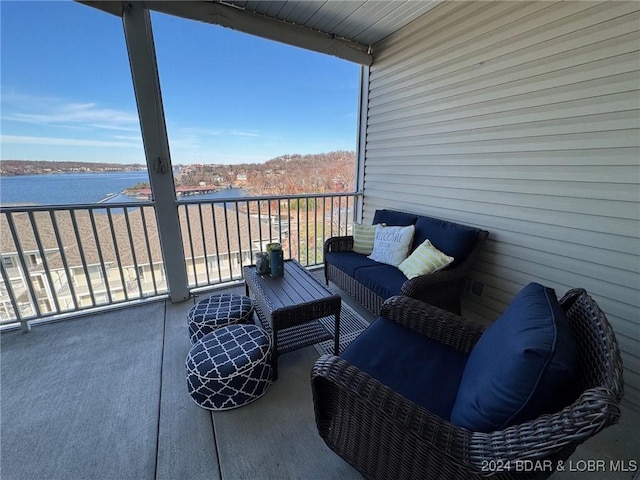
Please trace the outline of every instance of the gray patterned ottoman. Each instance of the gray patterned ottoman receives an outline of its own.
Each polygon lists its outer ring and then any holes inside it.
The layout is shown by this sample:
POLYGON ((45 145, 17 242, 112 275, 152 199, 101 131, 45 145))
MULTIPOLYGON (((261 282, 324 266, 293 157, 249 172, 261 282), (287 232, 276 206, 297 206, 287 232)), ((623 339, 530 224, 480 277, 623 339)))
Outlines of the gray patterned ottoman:
POLYGON ((272 374, 270 338, 262 329, 254 325, 235 324, 215 330, 197 341, 188 354, 186 361, 188 391, 195 402, 201 407, 212 410, 226 410, 240 407, 260 398, 270 386, 272 374))
POLYGON ((240 323, 253 323, 253 314, 254 308, 252 299, 243 295, 231 294, 220 294, 211 296, 200 301, 190 309, 187 315, 189 328, 189 332, 191 343, 194 344, 203 337, 219 328, 233 324, 240 323))

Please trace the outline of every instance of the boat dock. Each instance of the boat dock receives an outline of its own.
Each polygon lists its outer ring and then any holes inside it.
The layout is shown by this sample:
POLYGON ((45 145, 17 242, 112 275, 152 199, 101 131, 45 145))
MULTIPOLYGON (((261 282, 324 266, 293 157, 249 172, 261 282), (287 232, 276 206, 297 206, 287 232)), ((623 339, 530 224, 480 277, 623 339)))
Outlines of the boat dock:
POLYGON ((106 197, 96 203, 103 203, 107 202, 112 199, 120 195, 117 193, 108 193, 106 196, 106 197))
MULTIPOLYGON (((187 186, 183 186, 175 188, 177 198, 183 197, 215 193, 223 189, 221 187, 205 186, 206 187, 196 186, 191 187, 187 186)), ((149 200, 153 199, 152 193, 150 188, 145 188, 141 189, 128 189, 123 191, 122 194, 133 197, 138 199, 149 200)))

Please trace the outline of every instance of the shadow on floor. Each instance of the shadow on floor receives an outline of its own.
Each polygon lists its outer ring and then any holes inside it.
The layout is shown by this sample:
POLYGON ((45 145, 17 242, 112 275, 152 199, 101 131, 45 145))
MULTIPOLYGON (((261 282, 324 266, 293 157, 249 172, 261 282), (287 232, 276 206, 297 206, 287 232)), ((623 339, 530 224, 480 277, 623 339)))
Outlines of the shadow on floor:
MULTIPOLYGON (((1 336, 1 478, 13 480, 33 479, 168 479, 358 479, 360 475, 324 445, 315 428, 309 373, 318 354, 312 346, 280 357, 280 378, 261 399, 240 409, 212 413, 197 406, 187 394, 184 361, 189 348, 186 314, 193 302, 174 305, 159 301, 62 322, 39 325, 26 334, 19 331, 4 332, 1 336)), ((624 406, 621 424, 608 428, 581 446, 566 466, 566 471, 554 474, 551 479, 633 479, 635 474, 630 467, 640 465, 640 414, 624 406)), ((373 317, 359 308, 360 313, 370 321, 373 317)), ((243 287, 224 291, 244 293, 243 287)))

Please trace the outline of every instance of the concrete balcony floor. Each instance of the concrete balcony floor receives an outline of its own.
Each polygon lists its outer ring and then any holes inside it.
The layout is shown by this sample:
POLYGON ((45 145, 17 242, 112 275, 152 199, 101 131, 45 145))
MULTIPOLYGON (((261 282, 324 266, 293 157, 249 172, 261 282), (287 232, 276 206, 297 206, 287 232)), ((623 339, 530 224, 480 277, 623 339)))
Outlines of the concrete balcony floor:
MULTIPOLYGON (((184 362, 189 348, 186 315, 193 302, 174 305, 167 301, 155 302, 72 320, 35 326, 29 334, 13 331, 2 333, 1 450, 0 477, 11 480, 38 479, 64 480, 85 479, 358 479, 360 475, 324 445, 315 428, 309 373, 318 353, 311 347, 281 356, 279 378, 261 399, 240 409, 212 413, 197 406, 187 394, 184 362)), ((605 460, 638 460, 640 423, 638 412, 623 407, 622 422, 585 443, 574 455, 575 462, 583 460, 605 460)), ((557 472, 552 478, 633 479, 633 472, 613 472, 557 472)), ((237 287, 234 291, 242 293, 245 289, 237 287)))

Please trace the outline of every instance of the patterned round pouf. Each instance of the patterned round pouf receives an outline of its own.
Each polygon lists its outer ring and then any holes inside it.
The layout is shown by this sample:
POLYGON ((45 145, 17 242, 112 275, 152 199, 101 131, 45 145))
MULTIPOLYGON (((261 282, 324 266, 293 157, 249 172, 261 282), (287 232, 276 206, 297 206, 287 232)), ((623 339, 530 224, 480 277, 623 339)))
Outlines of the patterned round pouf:
POLYGON ((270 339, 262 329, 254 325, 235 324, 215 330, 196 342, 188 354, 186 361, 188 390, 194 401, 201 407, 212 410, 225 410, 240 407, 260 398, 270 386, 272 376, 270 339))
POLYGON ((243 295, 233 294, 221 294, 211 296, 200 301, 190 309, 187 316, 188 320, 190 340, 193 345, 200 339, 219 328, 233 324, 240 323, 253 323, 253 314, 254 308, 252 299, 243 295))

